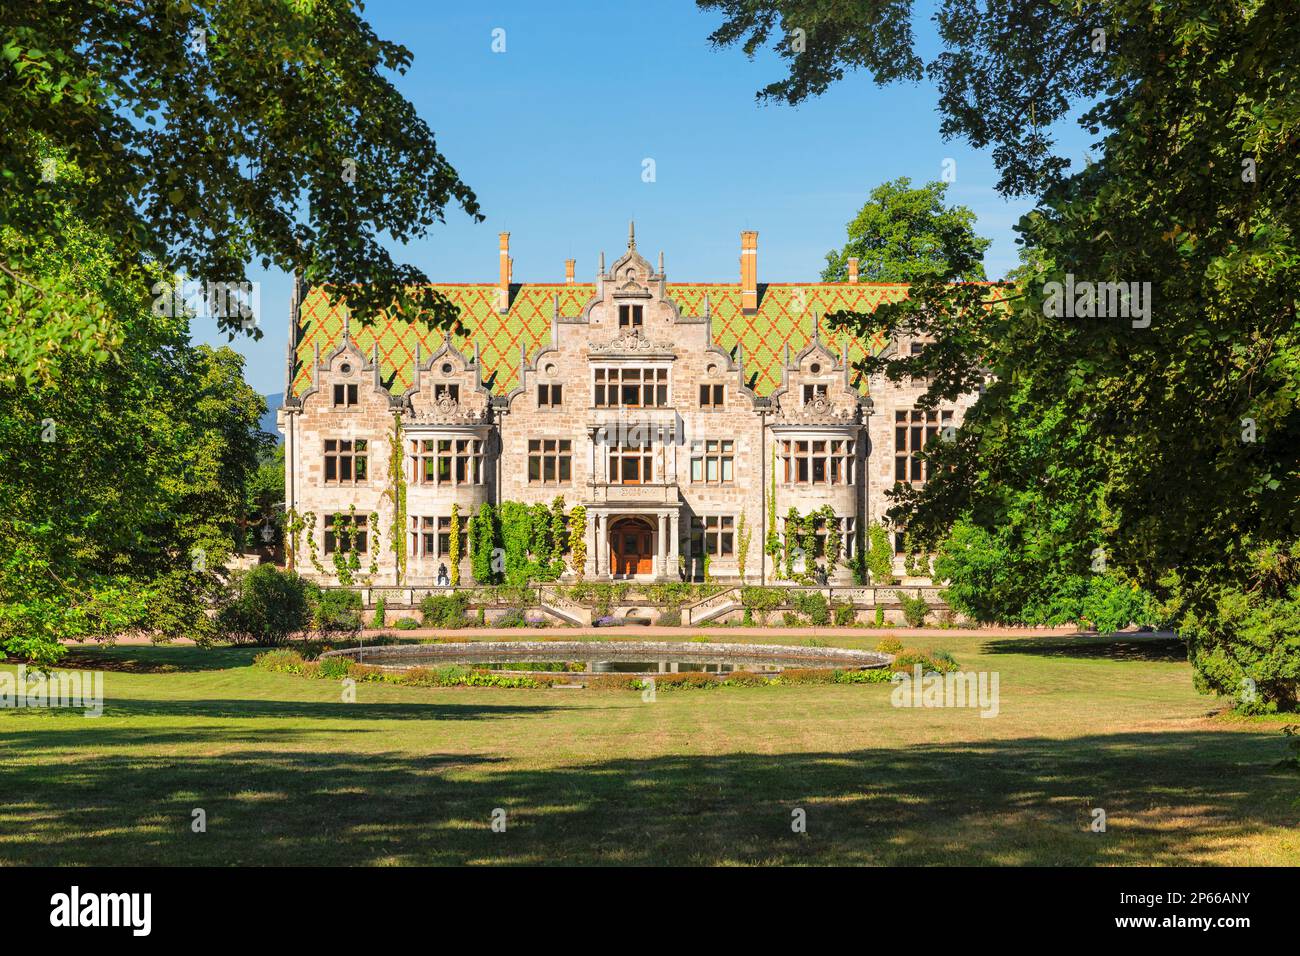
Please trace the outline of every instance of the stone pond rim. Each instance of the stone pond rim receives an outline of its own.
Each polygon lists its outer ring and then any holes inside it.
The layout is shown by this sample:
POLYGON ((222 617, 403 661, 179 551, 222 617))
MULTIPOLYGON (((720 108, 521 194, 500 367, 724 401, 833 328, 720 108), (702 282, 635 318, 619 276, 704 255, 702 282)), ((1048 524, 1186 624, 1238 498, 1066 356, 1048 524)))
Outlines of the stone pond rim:
POLYGON ((718 662, 737 664, 767 664, 797 667, 824 667, 870 669, 885 667, 893 661, 892 655, 879 652, 830 647, 687 642, 631 641, 489 641, 480 642, 364 646, 324 652, 321 657, 344 657, 374 665, 390 667, 412 667, 433 664, 548 661, 546 662, 589 661, 633 662, 651 660, 718 662))

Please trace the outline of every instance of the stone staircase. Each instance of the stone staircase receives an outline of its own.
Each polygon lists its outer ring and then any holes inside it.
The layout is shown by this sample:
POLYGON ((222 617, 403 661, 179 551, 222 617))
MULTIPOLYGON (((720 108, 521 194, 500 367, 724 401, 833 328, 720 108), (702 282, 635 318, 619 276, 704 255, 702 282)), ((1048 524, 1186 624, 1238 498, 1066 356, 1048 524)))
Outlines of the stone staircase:
POLYGON ((706 622, 743 607, 740 587, 732 587, 711 596, 695 604, 682 607, 682 625, 695 625, 706 622))
POLYGON ((546 588, 539 588, 539 605, 542 611, 551 615, 570 625, 583 627, 590 626, 592 622, 592 610, 587 607, 565 597, 554 590, 546 588))

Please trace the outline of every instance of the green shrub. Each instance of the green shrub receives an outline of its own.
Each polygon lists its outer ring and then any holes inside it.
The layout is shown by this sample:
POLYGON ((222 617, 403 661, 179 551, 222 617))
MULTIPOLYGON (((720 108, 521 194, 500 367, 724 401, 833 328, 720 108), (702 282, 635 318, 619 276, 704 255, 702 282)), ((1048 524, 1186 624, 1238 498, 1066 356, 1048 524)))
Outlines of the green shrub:
POLYGON ((494 627, 505 628, 512 628, 527 627, 529 623, 524 611, 519 608, 511 608, 494 621, 494 627))
POLYGON ((763 675, 748 671, 738 670, 724 675, 723 683, 729 686, 766 686, 772 681, 763 675))
POLYGON ((878 605, 874 609, 874 626, 878 628, 886 626, 885 613, 884 608, 878 605))
POLYGON ((831 622, 830 608, 825 596, 819 592, 795 592, 791 603, 795 611, 806 617, 812 626, 828 626, 831 622))
POLYGON ((271 645, 283 643, 307 630, 311 622, 311 608, 309 602, 313 586, 295 572, 281 570, 270 564, 261 564, 245 572, 237 572, 233 575, 229 591, 215 618, 216 629, 226 640, 271 645))
POLYGON ((786 611, 783 615, 783 622, 786 627, 793 627, 802 626, 803 621, 799 614, 792 611, 786 611))
POLYGON ((915 628, 923 627, 930 608, 924 597, 919 595, 914 598, 902 592, 896 592, 902 608, 905 619, 908 625, 915 628))
POLYGON ((314 629, 324 637, 337 634, 355 635, 362 630, 364 606, 359 592, 344 588, 330 588, 317 591, 312 604, 312 621, 314 629))
POLYGON ((834 624, 838 627, 854 627, 857 622, 855 606, 851 603, 836 603, 833 607, 834 624))
POLYGON ((897 638, 887 637, 889 638, 883 638, 876 644, 876 651, 881 653, 892 654, 897 654, 903 650, 903 643, 897 638))
POLYGON ((414 618, 407 617, 397 619, 392 626, 398 630, 411 630, 421 628, 421 623, 414 618))
POLYGON ((904 648, 897 653, 891 666, 892 670, 900 672, 910 672, 918 663, 925 673, 938 673, 942 674, 957 670, 958 666, 956 661, 951 654, 945 651, 924 653, 914 648, 904 648))
POLYGON ((380 597, 376 600, 371 626, 376 629, 383 629, 386 625, 386 611, 384 597, 380 597))
POLYGON ((779 674, 779 683, 787 685, 833 684, 835 673, 834 669, 809 668, 786 668, 779 674))
POLYGON ((318 672, 320 677, 327 679, 340 679, 348 676, 353 663, 350 659, 342 657, 325 657, 318 661, 318 672))
POLYGON ((867 670, 835 671, 835 682, 843 684, 862 684, 891 683, 893 676, 893 671, 887 668, 876 668, 867 670))
POLYGON ((294 650, 280 649, 265 652, 256 656, 253 663, 255 667, 272 672, 302 674, 303 666, 306 662, 300 653, 294 650))
POLYGON ((420 605, 423 626, 450 629, 465 627, 468 607, 468 596, 459 590, 449 594, 441 595, 430 594, 425 596, 420 605))
MULTIPOLYGON (((766 625, 769 614, 780 606, 784 599, 783 591, 777 588, 749 586, 741 589, 741 601, 747 611, 757 615, 761 624, 766 625)), ((751 613, 750 618, 751 625, 753 618, 751 613)))

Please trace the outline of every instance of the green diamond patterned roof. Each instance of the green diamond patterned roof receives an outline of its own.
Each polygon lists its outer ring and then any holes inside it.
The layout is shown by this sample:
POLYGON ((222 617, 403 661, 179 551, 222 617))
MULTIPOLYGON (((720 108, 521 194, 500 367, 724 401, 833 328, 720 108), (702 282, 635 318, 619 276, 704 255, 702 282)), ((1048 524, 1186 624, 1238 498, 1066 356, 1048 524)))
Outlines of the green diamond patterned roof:
MULTIPOLYGON (((780 384, 782 354, 787 343, 793 355, 810 341, 814 320, 818 323, 822 340, 838 355, 847 333, 826 328, 824 315, 840 310, 871 312, 881 303, 905 297, 906 284, 770 283, 761 287, 759 308, 755 315, 743 315, 738 283, 667 283, 666 292, 685 317, 701 315, 707 294, 712 317, 713 342, 730 351, 738 341, 743 345, 747 376, 755 376, 755 392, 768 395, 780 384)), ((530 358, 550 341, 554 297, 558 294, 561 317, 575 318, 595 293, 594 284, 519 284, 506 314, 496 312, 497 286, 488 284, 434 284, 437 289, 459 306, 466 334, 453 335, 454 346, 469 355, 478 344, 484 379, 494 393, 502 394, 517 384, 520 343, 525 344, 530 358)), ((371 325, 349 322, 349 335, 367 356, 378 343, 382 378, 396 391, 405 390, 412 382, 412 365, 417 341, 426 357, 442 346, 443 332, 383 315, 371 325)), ((321 290, 307 292, 300 308, 292 394, 300 395, 310 387, 315 348, 326 355, 341 342, 346 306, 329 300, 321 290)), ((868 343, 848 335, 851 362, 864 356, 868 343)), ((869 343, 874 354, 885 344, 878 337, 869 343)))

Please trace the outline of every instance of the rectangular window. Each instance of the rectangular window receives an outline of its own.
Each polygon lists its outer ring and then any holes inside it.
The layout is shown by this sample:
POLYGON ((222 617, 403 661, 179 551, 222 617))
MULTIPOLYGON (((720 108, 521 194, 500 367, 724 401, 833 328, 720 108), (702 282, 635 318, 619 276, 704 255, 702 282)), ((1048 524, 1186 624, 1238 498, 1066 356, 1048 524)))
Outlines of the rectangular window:
POLYGON ((566 484, 572 480, 572 440, 540 439, 528 441, 528 483, 553 484, 566 484))
POLYGON ((617 407, 664 407, 668 405, 668 368, 614 367, 594 369, 594 386, 593 403, 596 408, 617 407))
MULTIPOLYGON (((437 559, 449 559, 451 554, 451 516, 412 516, 410 520, 410 556, 437 559)), ((468 525, 466 520, 462 518, 459 534, 459 555, 463 557, 467 556, 468 525)))
POLYGON ((706 554, 712 557, 733 557, 735 552, 735 543, 734 516, 693 516, 691 519, 689 543, 689 557, 698 558, 706 554))
POLYGON ((701 384, 699 387, 700 407, 704 409, 719 409, 724 407, 724 386, 720 384, 701 384))
POLYGON ((696 440, 692 442, 691 461, 691 482, 696 483, 729 483, 734 481, 734 440, 715 439, 717 440, 696 440))
POLYGON ((538 387, 538 408, 549 408, 560 407, 562 404, 562 392, 563 386, 560 384, 540 384, 538 387))
POLYGON ((419 484, 448 485, 478 485, 484 483, 484 441, 477 439, 447 439, 416 439, 411 441, 414 481, 419 484))
POLYGON ((930 464, 922 455, 925 445, 939 434, 941 430, 952 425, 953 411, 944 411, 912 409, 895 411, 895 481, 922 485, 931 477, 930 464))
POLYGON ((324 482, 331 484, 356 484, 366 482, 368 474, 368 442, 364 439, 348 440, 334 439, 324 441, 324 482))
POLYGON ((640 328, 643 324, 643 306, 639 305, 619 305, 619 328, 640 328))
POLYGON ((651 442, 647 441, 639 444, 610 445, 607 459, 608 479, 611 484, 639 484, 654 482, 653 455, 651 442))
POLYGON ((435 402, 445 397, 456 403, 459 403, 459 384, 435 384, 434 394, 435 402))
POLYGON ((333 405, 342 407, 355 406, 358 404, 358 386, 355 384, 335 384, 333 387, 333 405))
POLYGON ((778 447, 783 463, 784 482, 791 484, 817 484, 854 485, 855 442, 851 439, 832 439, 828 440, 782 440, 778 447))
POLYGON ((805 384, 803 387, 803 403, 808 404, 818 398, 825 400, 827 397, 827 384, 805 384))
POLYGON ((346 552, 354 549, 360 554, 368 551, 367 516, 361 515, 340 515, 338 524, 333 514, 324 517, 324 552, 331 555, 337 551, 346 552))

